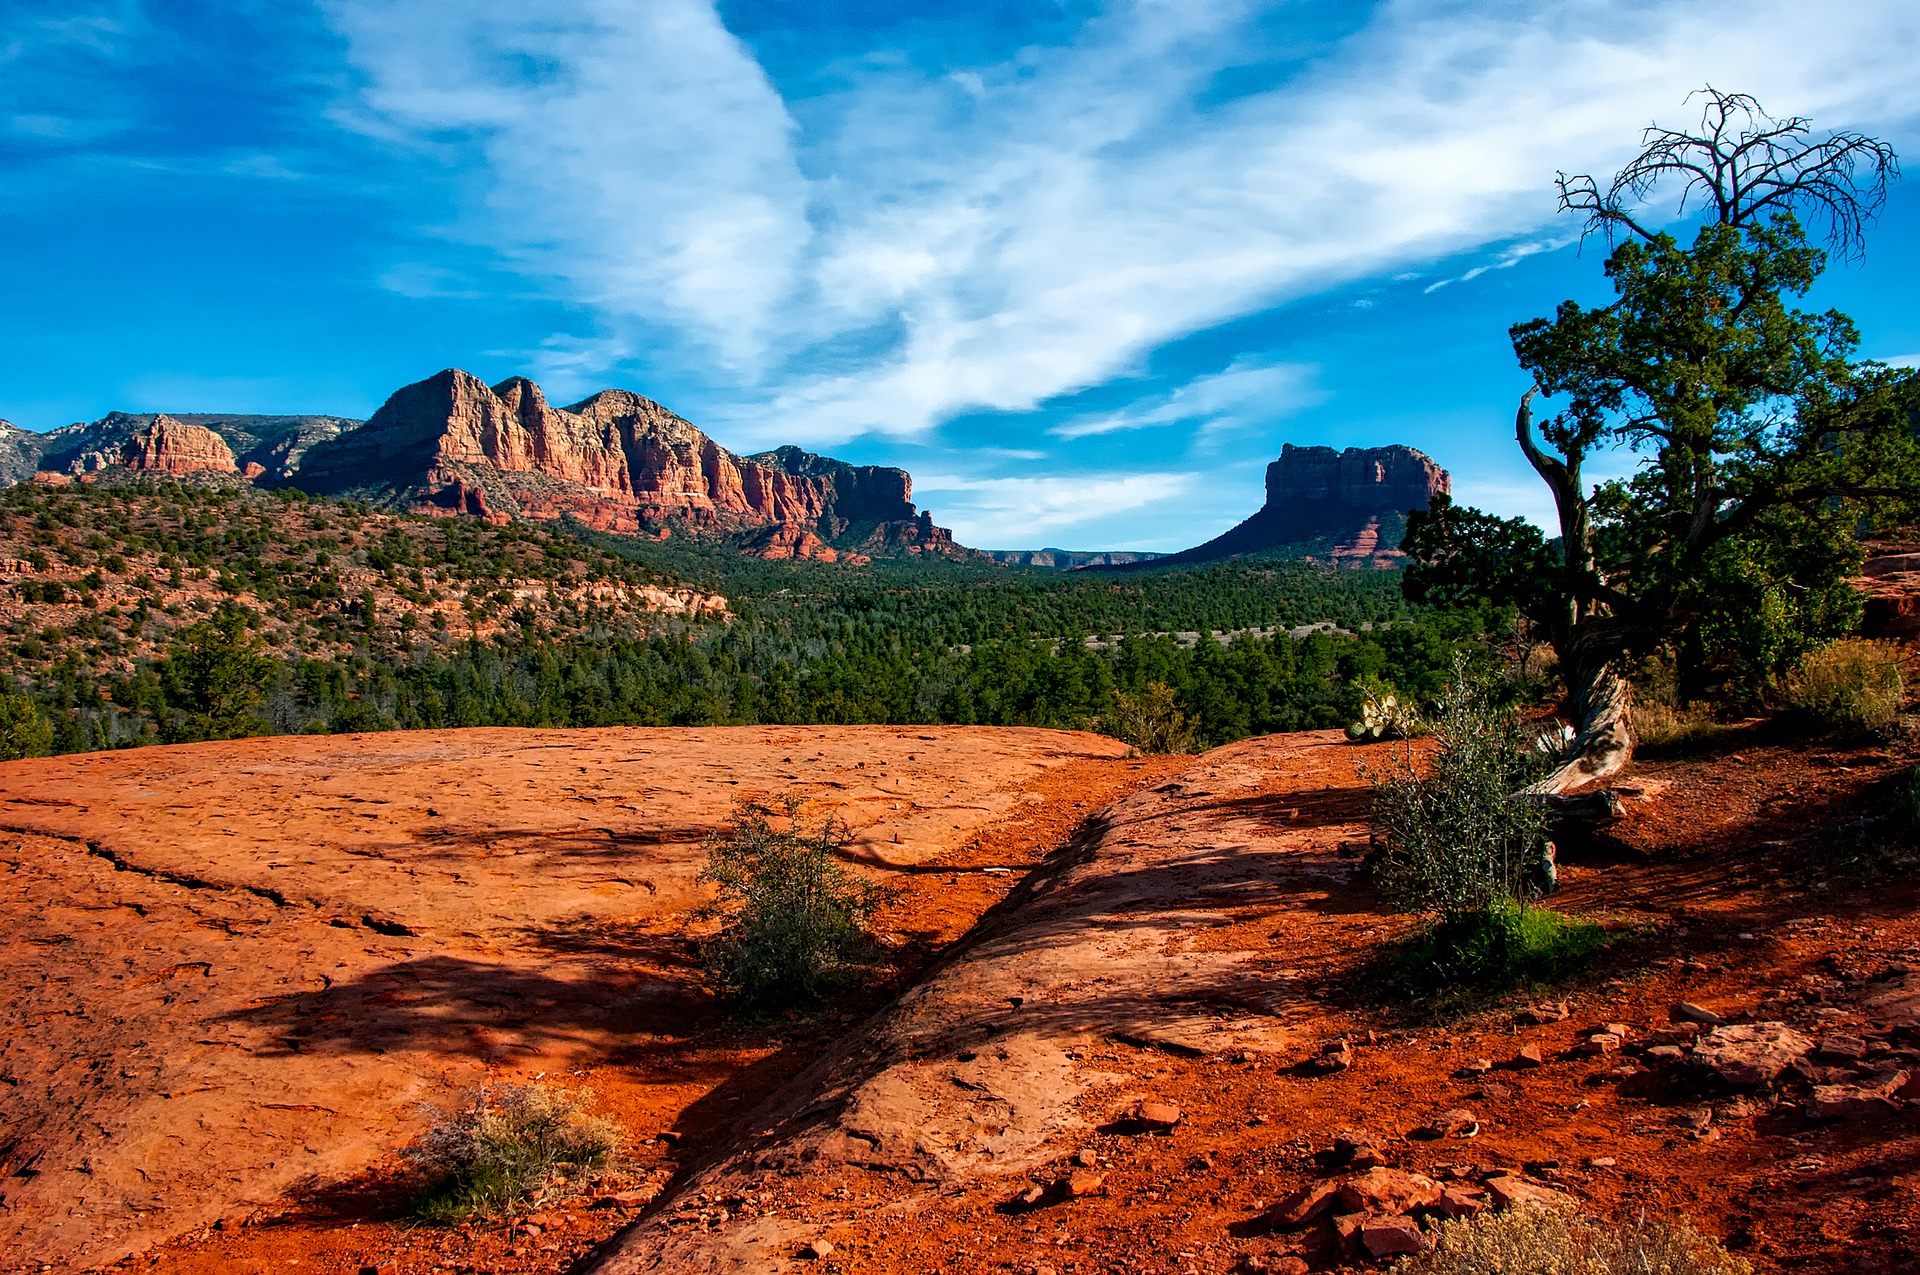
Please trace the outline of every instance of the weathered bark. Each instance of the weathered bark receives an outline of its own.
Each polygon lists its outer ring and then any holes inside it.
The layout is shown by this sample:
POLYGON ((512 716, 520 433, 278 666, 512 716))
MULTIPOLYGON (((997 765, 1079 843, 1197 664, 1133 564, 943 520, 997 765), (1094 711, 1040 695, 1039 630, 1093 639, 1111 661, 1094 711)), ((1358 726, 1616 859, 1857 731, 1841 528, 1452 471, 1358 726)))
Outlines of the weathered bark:
POLYGON ((1545 795, 1567 794, 1585 785, 1620 772, 1631 758, 1634 744, 1630 731, 1629 716, 1632 701, 1630 685, 1607 665, 1603 665, 1581 686, 1569 685, 1569 707, 1576 717, 1576 731, 1568 761, 1525 791, 1545 795))
POLYGON ((1563 794, 1621 771, 1630 759, 1634 747, 1629 724, 1631 689, 1605 654, 1593 652, 1597 605, 1589 600, 1590 586, 1597 578, 1590 512, 1582 490, 1581 455, 1576 451, 1563 461, 1544 452, 1534 440, 1531 402, 1538 390, 1535 386, 1524 394, 1516 415, 1516 436, 1524 455, 1553 493, 1560 525, 1564 603, 1550 630, 1568 692, 1568 710, 1576 730, 1569 760, 1526 791, 1542 795, 1563 794))

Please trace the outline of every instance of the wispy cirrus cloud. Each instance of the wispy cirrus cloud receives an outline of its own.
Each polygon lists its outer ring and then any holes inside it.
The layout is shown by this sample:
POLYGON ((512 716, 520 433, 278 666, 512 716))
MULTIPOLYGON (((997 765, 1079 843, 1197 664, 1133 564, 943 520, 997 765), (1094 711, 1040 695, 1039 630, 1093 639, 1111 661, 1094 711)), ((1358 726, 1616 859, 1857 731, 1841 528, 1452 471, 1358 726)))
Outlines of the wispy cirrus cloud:
POLYGON ((1220 372, 1199 377, 1163 395, 1146 397, 1118 411, 1072 418, 1047 431, 1057 438, 1074 439, 1163 426, 1188 425, 1205 434, 1253 424, 1268 424, 1296 410, 1324 401, 1327 393, 1315 383, 1316 367, 1242 356, 1220 372))
POLYGON ((1117 0, 1064 44, 1025 48, 1000 63, 919 71, 913 58, 877 58, 843 67, 798 116, 707 0, 480 0, 454 7, 422 0, 325 0, 364 82, 345 118, 406 146, 476 148, 486 164, 474 202, 456 229, 591 308, 599 330, 574 336, 612 364, 664 343, 724 363, 713 411, 743 426, 776 421, 782 437, 823 444, 866 433, 917 435, 966 410, 1022 411, 1131 372, 1148 353, 1182 336, 1326 287, 1489 242, 1521 241, 1460 280, 1552 246, 1550 178, 1557 167, 1607 169, 1632 145, 1632 123, 1679 112, 1684 94, 1708 81, 1739 86, 1832 123, 1913 115, 1920 91, 1910 69, 1920 17, 1892 0, 1860 0, 1809 24, 1789 0, 1756 0, 1731 24, 1722 5, 1578 0, 1555 6, 1387 0, 1358 29, 1304 61, 1274 40, 1271 8, 1248 0, 1117 0), (1222 72, 1267 63, 1265 88, 1221 94, 1222 72))
POLYGON ((569 298, 596 309, 615 330, 633 319, 664 325, 727 366, 756 366, 780 321, 808 240, 807 191, 791 142, 793 123, 765 74, 706 0, 466 0, 455 6, 424 0, 321 0, 362 79, 359 91, 339 112, 344 123, 458 168, 479 159, 471 204, 445 233, 489 245, 521 270, 560 281, 569 298))

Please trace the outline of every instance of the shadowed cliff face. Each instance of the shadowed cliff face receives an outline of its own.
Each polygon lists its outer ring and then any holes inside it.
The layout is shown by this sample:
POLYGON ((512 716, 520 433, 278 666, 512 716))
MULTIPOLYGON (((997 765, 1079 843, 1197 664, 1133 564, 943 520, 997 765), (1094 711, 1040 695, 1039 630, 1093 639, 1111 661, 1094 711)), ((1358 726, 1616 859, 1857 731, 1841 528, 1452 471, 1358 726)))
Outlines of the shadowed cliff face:
POLYGON ((846 550, 873 549, 941 553, 959 552, 948 534, 914 509, 908 475, 898 469, 851 465, 788 447, 754 457, 737 456, 661 405, 627 391, 605 390, 567 408, 554 409, 534 383, 518 376, 491 388, 465 372, 451 370, 397 391, 364 427, 310 449, 294 480, 304 490, 328 494, 352 492, 396 497, 422 512, 546 520, 569 516, 606 531, 658 533, 673 527, 727 538, 762 556, 834 559, 846 550))
POLYGON ((1404 560, 1397 547, 1410 509, 1425 508, 1435 494, 1450 493, 1450 476, 1423 452, 1401 445, 1371 448, 1296 447, 1288 443, 1266 472, 1266 505, 1238 526, 1200 546, 1155 560, 1154 566, 1199 562, 1290 547, 1302 547, 1338 565, 1392 567, 1404 560))

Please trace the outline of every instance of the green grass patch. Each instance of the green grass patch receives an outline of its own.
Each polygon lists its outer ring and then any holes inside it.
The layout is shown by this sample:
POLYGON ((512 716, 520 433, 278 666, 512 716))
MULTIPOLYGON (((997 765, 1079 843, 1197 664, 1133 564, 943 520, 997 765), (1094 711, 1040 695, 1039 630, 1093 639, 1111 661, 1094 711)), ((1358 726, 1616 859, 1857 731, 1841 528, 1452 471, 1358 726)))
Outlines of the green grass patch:
POLYGON ((1385 959, 1386 984, 1395 994, 1434 1009, 1460 1008, 1521 989, 1554 983, 1579 973, 1606 947, 1611 936, 1598 924, 1541 907, 1500 900, 1481 911, 1434 924, 1389 953, 1385 959))

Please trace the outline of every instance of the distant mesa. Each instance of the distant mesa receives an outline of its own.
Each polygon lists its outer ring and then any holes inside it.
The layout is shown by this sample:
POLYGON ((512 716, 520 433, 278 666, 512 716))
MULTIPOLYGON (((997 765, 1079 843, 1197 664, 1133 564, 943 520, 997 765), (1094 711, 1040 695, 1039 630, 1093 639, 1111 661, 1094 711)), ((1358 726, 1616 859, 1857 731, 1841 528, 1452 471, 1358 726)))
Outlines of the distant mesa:
POLYGON ((1279 459, 1269 464, 1266 473, 1266 502, 1260 510, 1229 531, 1197 547, 1155 559, 1150 566, 1178 565, 1284 551, 1342 566, 1391 568, 1406 561, 1398 549, 1409 510, 1424 509, 1436 494, 1450 493, 1450 475, 1422 452, 1404 445, 1338 450, 1324 446, 1298 447, 1285 443, 1279 459))
POLYGON ((369 421, 323 416, 113 413, 38 435, 0 420, 0 482, 61 481, 141 474, 297 488, 317 494, 357 497, 419 513, 505 521, 573 519, 599 530, 664 537, 678 533, 713 540, 764 558, 862 561, 875 554, 973 557, 912 501, 911 477, 902 469, 850 464, 789 446, 753 456, 736 455, 660 404, 628 391, 605 390, 567 408, 552 408, 534 382, 517 376, 492 387, 463 371, 451 369, 396 391, 369 421))
POLYGON ((1153 561, 1167 556, 1158 552, 1140 551, 1071 551, 1053 547, 1035 550, 983 550, 988 557, 1004 565, 1070 570, 1092 567, 1122 566, 1153 561))

